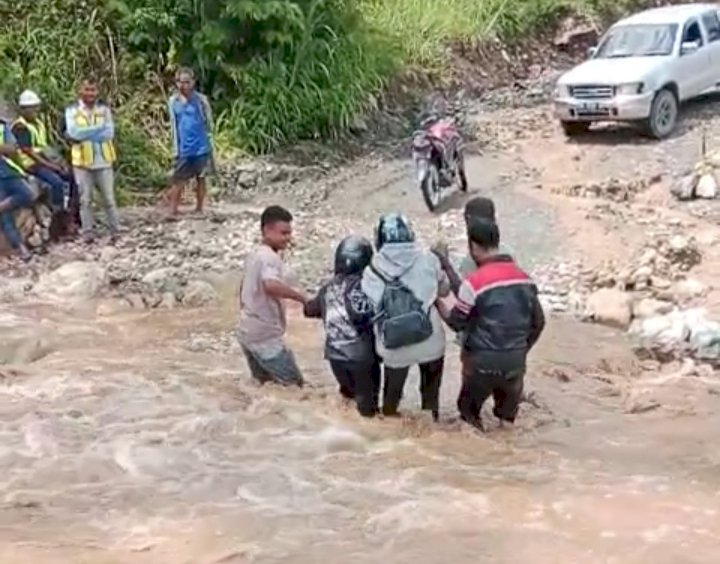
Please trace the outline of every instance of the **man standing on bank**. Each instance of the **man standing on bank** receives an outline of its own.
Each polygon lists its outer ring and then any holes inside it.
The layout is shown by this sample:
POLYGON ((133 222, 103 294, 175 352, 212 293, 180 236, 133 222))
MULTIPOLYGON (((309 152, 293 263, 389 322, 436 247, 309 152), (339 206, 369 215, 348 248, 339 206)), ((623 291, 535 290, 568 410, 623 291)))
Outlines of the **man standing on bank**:
POLYGON ((94 218, 92 208, 92 199, 94 188, 99 189, 113 240, 117 238, 120 230, 119 219, 114 191, 114 165, 116 158, 114 124, 110 108, 98 100, 98 86, 94 79, 84 79, 79 90, 79 99, 65 110, 66 136, 71 145, 71 162, 80 197, 80 208, 81 230, 86 241, 91 242, 94 237, 94 218))
POLYGON ((170 97, 168 105, 175 164, 166 197, 171 218, 177 216, 184 187, 191 180, 196 180, 196 212, 202 214, 207 190, 206 181, 206 174, 212 172, 213 165, 212 142, 212 114, 208 98, 195 90, 195 79, 193 71, 188 68, 180 68, 176 74, 177 92, 170 97))

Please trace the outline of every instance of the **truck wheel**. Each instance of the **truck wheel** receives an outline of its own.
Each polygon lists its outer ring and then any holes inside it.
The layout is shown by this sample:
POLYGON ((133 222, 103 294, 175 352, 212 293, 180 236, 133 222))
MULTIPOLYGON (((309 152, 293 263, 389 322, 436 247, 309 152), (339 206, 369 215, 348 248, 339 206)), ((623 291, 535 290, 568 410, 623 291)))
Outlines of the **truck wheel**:
POLYGON ((664 139, 671 135, 675 128, 678 116, 678 101, 676 96, 670 89, 664 88, 658 92, 653 100, 649 116, 645 122, 645 129, 647 134, 656 139, 664 139))
POLYGON ((576 121, 561 121, 561 126, 564 132, 567 137, 572 137, 584 134, 589 130, 590 126, 590 122, 576 121))

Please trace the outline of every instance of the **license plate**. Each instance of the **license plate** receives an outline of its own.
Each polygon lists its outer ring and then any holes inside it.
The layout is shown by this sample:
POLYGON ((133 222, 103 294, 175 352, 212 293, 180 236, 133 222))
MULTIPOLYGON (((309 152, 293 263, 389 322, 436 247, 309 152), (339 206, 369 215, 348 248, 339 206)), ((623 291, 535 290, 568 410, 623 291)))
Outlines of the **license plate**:
POLYGON ((579 107, 583 110, 588 111, 597 111, 606 110, 607 106, 603 104, 599 103, 584 103, 579 107))

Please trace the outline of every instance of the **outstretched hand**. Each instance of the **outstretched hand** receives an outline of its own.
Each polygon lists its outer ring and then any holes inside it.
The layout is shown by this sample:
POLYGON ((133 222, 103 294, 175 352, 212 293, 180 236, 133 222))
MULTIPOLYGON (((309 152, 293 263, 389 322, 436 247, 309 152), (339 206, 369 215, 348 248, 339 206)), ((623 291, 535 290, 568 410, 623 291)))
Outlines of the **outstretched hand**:
POLYGON ((445 262, 449 260, 449 248, 446 242, 442 241, 438 241, 431 247, 431 251, 442 261, 440 262, 445 262))

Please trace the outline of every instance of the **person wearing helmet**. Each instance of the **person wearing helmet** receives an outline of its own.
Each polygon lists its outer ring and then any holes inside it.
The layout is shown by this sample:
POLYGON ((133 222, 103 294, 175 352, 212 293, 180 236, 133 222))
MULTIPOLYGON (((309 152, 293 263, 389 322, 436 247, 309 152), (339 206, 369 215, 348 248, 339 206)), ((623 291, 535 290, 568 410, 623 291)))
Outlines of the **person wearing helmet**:
POLYGON ((375 333, 377 350, 384 363, 383 413, 389 417, 397 414, 410 366, 418 365, 420 370, 420 390, 423 410, 431 411, 434 421, 439 417, 439 391, 444 367, 445 335, 442 322, 435 305, 437 298, 449 295, 449 283, 437 257, 418 243, 407 219, 397 212, 381 216, 376 229, 376 252, 369 266, 364 272, 361 287, 373 304, 375 312, 375 333))
POLYGON ((41 101, 40 97, 34 92, 26 89, 20 96, 18 101, 19 117, 13 122, 12 129, 20 151, 20 163, 27 172, 49 187, 52 210, 57 214, 64 209, 65 193, 65 186, 69 176, 69 170, 58 160, 49 159, 50 148, 48 140, 47 128, 39 116, 41 101))
POLYGON ((304 310, 305 316, 311 318, 322 318, 326 334, 324 354, 339 385, 340 394, 347 399, 354 399, 359 413, 366 417, 372 417, 378 412, 378 401, 381 373, 380 361, 375 351, 372 323, 373 307, 361 288, 362 273, 369 264, 373 255, 372 245, 367 239, 357 236, 349 236, 342 240, 336 249, 334 264, 334 277, 320 289, 317 295, 306 303, 304 310))

